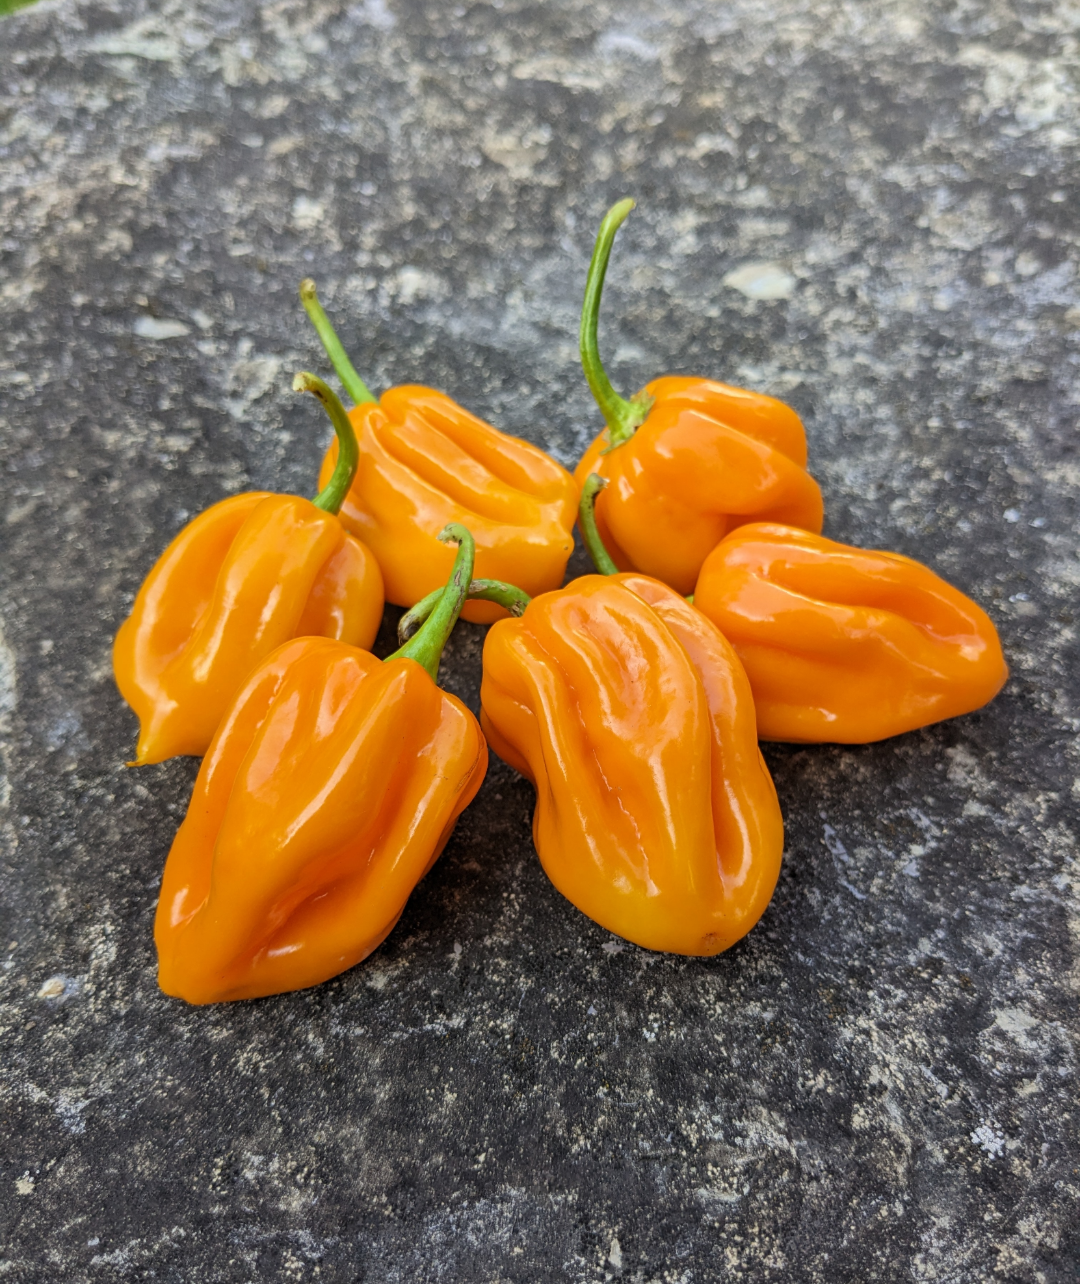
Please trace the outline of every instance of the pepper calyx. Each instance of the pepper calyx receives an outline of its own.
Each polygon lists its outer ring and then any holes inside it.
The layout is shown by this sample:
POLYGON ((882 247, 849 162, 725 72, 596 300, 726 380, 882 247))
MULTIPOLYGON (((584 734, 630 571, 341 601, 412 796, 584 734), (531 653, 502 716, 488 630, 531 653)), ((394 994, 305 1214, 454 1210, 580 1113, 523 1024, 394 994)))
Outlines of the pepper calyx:
POLYGON ((643 389, 624 403, 634 411, 618 429, 613 429, 610 424, 605 430, 609 444, 601 451, 601 455, 608 454, 629 440, 644 421, 655 402, 655 397, 643 389))

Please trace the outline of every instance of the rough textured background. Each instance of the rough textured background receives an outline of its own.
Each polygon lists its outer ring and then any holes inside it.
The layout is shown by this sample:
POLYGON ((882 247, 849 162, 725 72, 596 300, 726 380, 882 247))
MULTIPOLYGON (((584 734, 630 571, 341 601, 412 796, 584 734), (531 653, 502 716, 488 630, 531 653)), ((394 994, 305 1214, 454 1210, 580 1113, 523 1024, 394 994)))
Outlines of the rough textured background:
MULTIPOLYGON (((1077 1125, 1077 597, 1078 10, 1073 3, 780 0, 529 2, 75 0, 41 5, 0 24, 0 386, 3 787, 0 821, 0 1280, 349 1281, 1076 1280, 1080 1274, 1080 1140, 1077 1125), (805 416, 831 535, 919 556, 985 603, 1001 630, 1014 677, 985 712, 870 748, 769 749, 789 831, 784 873, 766 918, 745 942, 712 962, 654 956, 609 938, 550 888, 530 847, 531 790, 500 763, 383 949, 348 975, 306 994, 195 1011, 158 993, 150 929, 160 871, 195 773, 193 761, 126 771, 136 726, 110 681, 109 642, 146 570, 185 517, 242 487, 310 489, 327 427, 287 386, 296 367, 325 368, 294 295, 310 272, 374 386, 423 379, 571 462, 598 423, 575 361, 576 316, 593 230, 608 203, 629 192, 641 201, 618 240, 600 337, 625 391, 663 370, 710 373, 787 396, 805 416)), ((449 686, 475 703, 482 631, 463 626, 444 666, 449 686)))

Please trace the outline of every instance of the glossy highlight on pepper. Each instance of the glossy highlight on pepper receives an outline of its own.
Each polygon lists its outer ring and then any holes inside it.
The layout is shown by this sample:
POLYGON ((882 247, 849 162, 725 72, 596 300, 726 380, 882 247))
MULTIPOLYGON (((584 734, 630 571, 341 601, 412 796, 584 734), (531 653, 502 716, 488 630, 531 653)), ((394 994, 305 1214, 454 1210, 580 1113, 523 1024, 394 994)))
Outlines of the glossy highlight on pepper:
POLYGON ((694 593, 694 604, 724 633, 740 655, 754 693, 760 737, 776 741, 862 743, 875 741, 975 710, 994 698, 1009 674, 994 625, 978 605, 917 561, 897 554, 851 547, 793 527, 758 523, 739 528, 720 542, 704 563, 694 593))
POLYGON ((684 594, 691 592, 704 559, 721 538, 743 523, 769 519, 820 532, 824 512, 820 488, 807 471, 806 431, 794 409, 771 397, 699 377, 663 376, 648 383, 636 396, 625 400, 616 393, 600 361, 597 339, 600 298, 615 234, 635 203, 626 199, 613 207, 602 222, 590 266, 582 314, 580 341, 583 369, 607 425, 593 442, 574 471, 579 484, 596 471, 612 483, 597 503, 596 520, 602 537, 617 566, 651 574, 684 594))
MULTIPOLYGON (((359 442, 360 460, 355 479, 341 509, 341 520, 372 549, 382 569, 388 601, 410 608, 445 582, 451 555, 431 534, 449 521, 465 524, 475 536, 477 577, 510 580, 532 595, 560 585, 572 548, 578 489, 568 472, 536 446, 496 430, 441 392, 416 384, 387 389, 377 401, 358 377, 317 298, 314 282, 304 280, 300 295, 343 385, 358 402, 349 413, 359 442)), ((463 618, 485 624, 505 614, 499 604, 476 600, 467 604, 463 618)), ((336 446, 330 445, 320 476, 328 476, 336 461, 336 446)))
POLYGON ((190 806, 167 859, 155 924, 161 989, 196 1004, 264 996, 311 986, 342 972, 370 954, 393 929, 414 887, 444 849, 458 817, 475 795, 487 769, 487 746, 476 719, 462 703, 435 685, 441 650, 458 616, 471 576, 473 549, 467 531, 451 526, 443 536, 461 542, 448 590, 411 642, 385 661, 334 639, 306 637, 287 642, 259 666, 229 709, 201 765, 190 806))
POLYGON ((177 754, 204 754, 227 706, 257 664, 289 638, 307 634, 325 636, 367 649, 374 641, 384 608, 382 575, 373 553, 343 527, 335 512, 349 486, 356 459, 354 437, 343 411, 336 418, 332 392, 314 375, 297 374, 293 389, 311 392, 324 404, 346 446, 341 465, 313 501, 298 496, 251 492, 231 497, 210 507, 182 529, 151 569, 114 641, 113 668, 119 691, 141 720, 135 765, 154 764, 177 754))

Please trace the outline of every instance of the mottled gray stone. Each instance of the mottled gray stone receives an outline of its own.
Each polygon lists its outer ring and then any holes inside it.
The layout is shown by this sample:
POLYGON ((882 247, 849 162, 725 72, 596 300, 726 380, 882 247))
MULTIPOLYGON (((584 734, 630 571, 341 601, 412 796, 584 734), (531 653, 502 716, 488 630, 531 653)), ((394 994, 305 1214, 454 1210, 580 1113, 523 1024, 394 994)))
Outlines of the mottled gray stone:
MULTIPOLYGON (((440 4, 418 1, 53 0, 0 23, 0 385, 3 786, 0 820, 0 1280, 707 1281, 1067 1281, 1080 1277, 1077 1099, 1077 515, 1078 143, 1076 10, 1064 1, 772 0, 440 4), (385 945, 366 964, 312 992, 197 1011, 158 993, 150 927, 161 868, 196 770, 191 760, 129 772, 136 723, 111 684, 109 642, 147 568, 187 515, 247 486, 311 491, 326 426, 287 386, 294 368, 326 369, 294 297, 298 278, 311 272, 373 385, 423 379, 571 463, 598 422, 575 361, 576 314, 593 231, 608 203, 630 192, 641 202, 618 239, 601 334, 617 382, 628 391, 663 370, 708 373, 785 395, 805 417, 832 536, 922 557, 985 604, 1000 628, 1013 673, 1005 693, 983 712, 870 748, 769 748, 788 830, 784 873, 764 921, 742 944, 711 962, 656 956, 612 940, 547 883, 530 846, 531 789, 500 763, 385 945), (754 263, 772 264, 763 300, 721 283, 754 263)), ((482 630, 465 625, 449 647, 446 684, 476 705, 482 630)))

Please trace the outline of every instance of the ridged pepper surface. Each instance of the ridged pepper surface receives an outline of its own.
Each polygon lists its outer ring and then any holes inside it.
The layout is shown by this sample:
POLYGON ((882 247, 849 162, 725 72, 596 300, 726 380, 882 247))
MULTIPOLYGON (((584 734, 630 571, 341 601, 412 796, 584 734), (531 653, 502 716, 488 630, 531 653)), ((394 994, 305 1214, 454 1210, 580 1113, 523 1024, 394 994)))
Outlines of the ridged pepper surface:
POLYGON ((202 763, 191 802, 166 863, 155 925, 160 985, 165 992, 197 1004, 267 995, 314 985, 345 970, 371 953, 393 928, 411 892, 442 851, 462 810, 476 794, 486 770, 487 747, 475 717, 459 700, 436 686, 438 654, 465 597, 472 550, 463 543, 448 596, 408 646, 385 661, 333 639, 305 637, 288 642, 260 665, 232 704, 202 763))
POLYGON ((806 470, 807 448, 804 428, 795 410, 774 398, 699 377, 665 376, 654 380, 629 401, 617 395, 600 362, 597 340, 599 302, 615 233, 634 204, 629 199, 615 206, 603 220, 590 267, 582 313, 581 356, 587 379, 607 424, 574 470, 579 487, 594 472, 611 482, 597 500, 596 521, 605 544, 618 567, 646 572, 686 594, 691 592, 704 559, 723 536, 744 522, 779 521, 820 532, 823 516, 821 489, 806 470))
MULTIPOLYGON (((356 404, 349 413, 359 441, 360 459, 355 479, 341 509, 341 520, 373 550, 382 570, 388 602, 411 607, 445 582, 453 556, 433 535, 447 523, 463 523, 476 539, 476 576, 510 580, 532 595, 560 585, 571 550, 579 490, 569 472, 536 446, 502 432, 470 413, 443 392, 419 385, 394 386, 376 400, 355 371, 318 300, 313 281, 301 285, 301 297, 343 384, 356 404)), ((504 615, 498 604, 471 600, 462 612, 468 621, 486 623, 504 615)), ((325 456, 321 477, 328 477, 335 465, 337 448, 333 443, 325 456)))
MULTIPOLYGON (((348 480, 345 467, 314 502, 298 496, 251 492, 231 497, 210 507, 183 528, 151 569, 114 641, 113 664, 117 686, 141 721, 135 764, 156 763, 175 755, 204 753, 229 703, 258 663, 288 639, 305 634, 322 635, 365 648, 373 643, 383 612, 383 579, 374 555, 345 528, 332 509, 348 480)), ((298 376, 297 386, 317 393, 330 391, 312 376, 298 376)))
POLYGON ((565 588, 533 599, 520 618, 499 621, 488 632, 483 654, 482 725, 492 749, 537 786, 533 836, 543 867, 555 886, 583 912, 614 933, 647 948, 690 955, 715 955, 745 935, 764 912, 778 878, 784 829, 773 783, 758 748, 752 695, 737 656, 719 631, 679 595, 656 580, 634 573, 583 577, 565 588))
POLYGON ((790 526, 762 524, 743 526, 726 537, 705 560, 694 593, 694 605, 717 625, 739 653, 754 693, 759 733, 767 741, 869 743, 977 709, 991 699, 1005 683, 1008 672, 994 625, 981 607, 919 562, 897 554, 851 547, 790 526))

